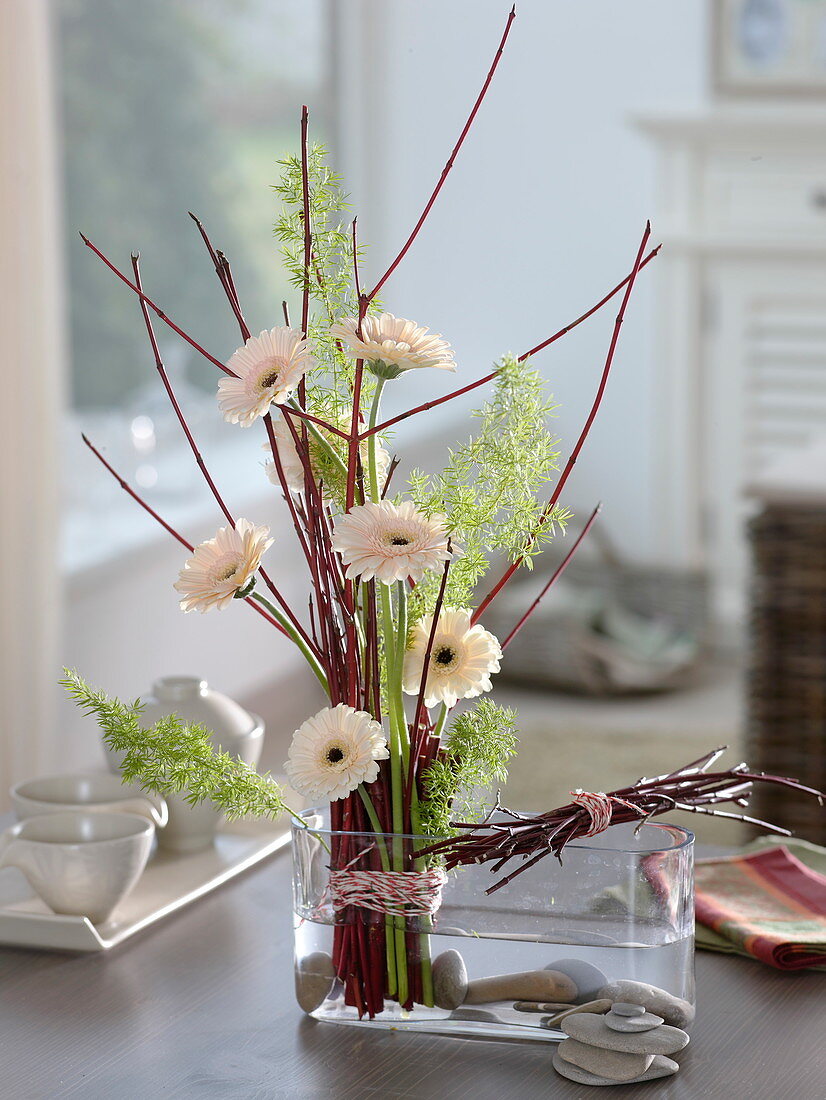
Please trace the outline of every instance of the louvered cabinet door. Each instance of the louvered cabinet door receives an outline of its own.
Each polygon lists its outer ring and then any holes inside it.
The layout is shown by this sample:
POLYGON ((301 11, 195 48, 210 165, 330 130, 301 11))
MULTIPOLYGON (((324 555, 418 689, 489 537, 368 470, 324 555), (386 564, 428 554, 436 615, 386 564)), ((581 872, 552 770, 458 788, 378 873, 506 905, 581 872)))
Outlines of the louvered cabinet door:
POLYGON ((744 606, 747 555, 744 521, 752 508, 746 491, 765 468, 779 458, 807 446, 815 436, 826 436, 826 260, 767 261, 762 257, 757 261, 716 259, 708 263, 705 276, 706 320, 697 406, 701 409, 697 460, 701 464, 708 559, 720 610, 739 618, 744 606))

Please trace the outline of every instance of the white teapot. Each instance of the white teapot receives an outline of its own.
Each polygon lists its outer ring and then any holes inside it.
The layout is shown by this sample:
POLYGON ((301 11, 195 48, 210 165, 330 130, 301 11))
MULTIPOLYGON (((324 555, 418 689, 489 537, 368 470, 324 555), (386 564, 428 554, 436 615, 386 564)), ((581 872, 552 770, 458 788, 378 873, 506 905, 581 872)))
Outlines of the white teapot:
MULTIPOLYGON (((174 713, 185 722, 204 726, 210 732, 213 746, 255 767, 261 755, 265 730, 262 719, 249 713, 227 696, 209 688, 207 682, 197 677, 173 676, 157 680, 152 686, 152 695, 142 697, 141 721, 144 728, 150 729, 161 718, 174 713)), ((165 828, 157 830, 159 848, 179 853, 192 852, 205 848, 212 843, 222 815, 209 801, 190 806, 184 793, 166 796, 170 820, 165 828)), ((107 749, 109 769, 119 774, 122 757, 107 749)))

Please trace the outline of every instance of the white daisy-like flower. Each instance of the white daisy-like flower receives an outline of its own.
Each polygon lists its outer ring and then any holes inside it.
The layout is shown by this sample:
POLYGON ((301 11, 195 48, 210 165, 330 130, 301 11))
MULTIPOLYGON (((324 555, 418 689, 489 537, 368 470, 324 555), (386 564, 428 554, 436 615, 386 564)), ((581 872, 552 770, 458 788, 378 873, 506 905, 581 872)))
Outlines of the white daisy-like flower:
MULTIPOLYGON (((273 425, 277 449, 287 486, 292 492, 299 493, 304 490, 304 469, 296 449, 294 437, 285 417, 281 416, 273 425)), ((346 487, 346 477, 325 448, 313 434, 308 432, 308 442, 311 469, 317 482, 321 482, 334 497, 346 487)), ((380 489, 384 487, 391 460, 389 452, 378 443, 376 449, 377 480, 380 489)), ((348 459, 348 444, 345 440, 321 429, 332 449, 346 467, 348 459)), ((269 479, 276 487, 281 487, 275 461, 271 458, 265 464, 265 471, 269 479)), ((360 445, 361 460, 366 469, 368 459, 368 448, 366 439, 360 445)), ((270 445, 268 441, 263 444, 263 449, 271 455, 270 445)))
POLYGON ((292 786, 297 792, 315 801, 333 801, 345 797, 363 783, 373 783, 379 776, 379 762, 390 757, 382 726, 369 714, 341 703, 332 708, 327 707, 304 722, 294 734, 285 766, 285 770, 292 786))
POLYGON ((246 519, 239 518, 234 528, 228 526, 219 529, 214 537, 197 546, 192 557, 187 560, 174 587, 182 596, 180 606, 185 612, 197 610, 203 613, 214 608, 223 609, 239 593, 246 589, 259 566, 263 554, 273 541, 266 526, 256 526, 246 519))
POLYGON ((373 578, 388 585, 409 577, 418 582, 426 571, 438 569, 451 555, 446 527, 446 517, 442 515, 426 516, 417 510, 412 502, 406 501, 398 506, 387 500, 376 503, 371 502, 356 506, 336 521, 332 543, 334 549, 339 552, 347 568, 347 579, 361 578, 364 582, 373 578))
POLYGON ((438 334, 430 333, 426 327, 418 326, 412 321, 396 317, 389 312, 376 316, 366 315, 361 323, 361 336, 358 335, 358 318, 346 317, 330 327, 331 335, 345 344, 353 358, 365 359, 372 372, 383 378, 394 378, 404 371, 422 367, 429 367, 451 371, 456 369, 453 352, 450 345, 438 334))
MULTIPOLYGON (((472 698, 491 690, 491 674, 499 671, 502 651, 497 639, 480 625, 471 626, 471 612, 466 609, 443 608, 438 621, 428 667, 424 700, 427 708, 443 702, 449 707, 455 706, 458 700, 472 698)), ((422 618, 413 629, 405 656, 403 668, 403 691, 410 695, 419 695, 424 661, 433 621, 431 614, 422 618)))
POLYGON ((218 403, 225 420, 246 427, 265 414, 273 403, 282 405, 297 387, 306 372, 314 363, 307 341, 300 330, 282 326, 263 331, 256 337, 252 337, 228 359, 227 367, 237 377, 225 376, 218 381, 218 403))

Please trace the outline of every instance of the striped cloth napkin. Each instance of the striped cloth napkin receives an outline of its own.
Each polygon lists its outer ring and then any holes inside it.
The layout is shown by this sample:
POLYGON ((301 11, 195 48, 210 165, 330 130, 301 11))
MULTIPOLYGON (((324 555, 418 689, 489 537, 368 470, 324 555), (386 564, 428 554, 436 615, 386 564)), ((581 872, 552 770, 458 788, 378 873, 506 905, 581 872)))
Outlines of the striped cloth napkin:
POLYGON ((795 838, 760 837, 735 856, 698 860, 695 873, 696 941, 698 947, 747 955, 784 971, 811 968, 826 969, 826 849, 795 838))

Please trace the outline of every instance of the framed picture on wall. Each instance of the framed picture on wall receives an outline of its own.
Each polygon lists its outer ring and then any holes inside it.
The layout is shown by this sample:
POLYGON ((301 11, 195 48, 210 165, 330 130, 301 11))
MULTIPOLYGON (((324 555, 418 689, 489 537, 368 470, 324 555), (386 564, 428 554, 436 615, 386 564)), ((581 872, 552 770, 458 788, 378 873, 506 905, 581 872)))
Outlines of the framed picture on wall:
POLYGON ((714 85, 717 92, 734 95, 775 95, 826 98, 826 0, 713 0, 711 25, 714 85))

